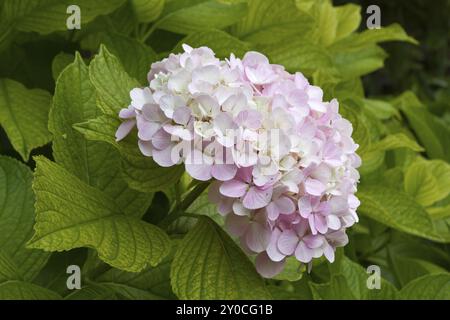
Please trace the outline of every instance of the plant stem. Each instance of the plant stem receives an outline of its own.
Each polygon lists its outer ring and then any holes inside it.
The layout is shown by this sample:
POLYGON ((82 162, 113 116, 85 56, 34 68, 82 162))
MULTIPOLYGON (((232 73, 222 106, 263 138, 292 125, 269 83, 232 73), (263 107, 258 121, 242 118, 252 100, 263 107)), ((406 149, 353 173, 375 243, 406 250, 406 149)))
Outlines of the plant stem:
POLYGON ((158 224, 161 228, 165 229, 177 219, 184 214, 185 210, 187 210, 191 205, 203 192, 209 185, 209 182, 201 182, 195 186, 193 190, 186 196, 184 200, 177 204, 177 206, 158 224))
POLYGON ((149 29, 142 35, 141 39, 143 43, 145 43, 155 30, 157 26, 156 22, 155 24, 154 22, 149 29))

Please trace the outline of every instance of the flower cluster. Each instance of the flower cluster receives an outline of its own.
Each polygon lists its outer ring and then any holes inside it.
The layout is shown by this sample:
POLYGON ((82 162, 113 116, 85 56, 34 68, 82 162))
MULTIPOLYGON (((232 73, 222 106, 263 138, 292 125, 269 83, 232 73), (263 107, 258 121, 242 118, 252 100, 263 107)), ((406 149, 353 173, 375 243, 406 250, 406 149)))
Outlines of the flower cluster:
POLYGON ((324 102, 322 89, 310 84, 301 73, 289 74, 282 66, 271 64, 265 56, 256 52, 248 52, 242 60, 231 54, 229 59, 219 60, 208 47, 194 48, 184 45, 182 54, 171 54, 168 58, 153 64, 148 76, 149 86, 131 90, 131 105, 118 115, 124 120, 116 134, 117 140, 122 140, 136 125, 138 130, 139 148, 144 155, 152 157, 160 166, 166 167, 184 163, 187 172, 195 179, 205 181, 214 179, 210 189, 210 200, 218 205, 218 210, 225 218, 225 226, 231 234, 239 238, 243 249, 250 254, 257 254, 256 265, 258 272, 266 277, 272 277, 282 271, 287 257, 293 256, 302 263, 310 264, 313 258, 325 257, 332 263, 336 247, 343 246, 348 242, 345 230, 359 220, 356 213, 359 202, 355 195, 359 175, 357 169, 361 160, 355 152, 358 147, 351 138, 352 124, 339 115, 337 101, 324 102))

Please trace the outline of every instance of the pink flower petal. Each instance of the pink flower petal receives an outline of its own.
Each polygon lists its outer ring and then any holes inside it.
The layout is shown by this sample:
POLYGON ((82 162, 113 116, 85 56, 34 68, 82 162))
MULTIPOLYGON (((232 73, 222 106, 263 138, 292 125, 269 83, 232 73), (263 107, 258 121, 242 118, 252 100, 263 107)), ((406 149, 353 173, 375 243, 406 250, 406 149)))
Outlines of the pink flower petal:
POLYGON ((321 196, 322 194, 326 189, 325 185, 321 182, 318 180, 310 178, 308 178, 305 182, 305 191, 309 194, 315 196, 321 196))
POLYGON ((134 127, 136 123, 137 122, 133 119, 134 120, 128 120, 123 122, 119 127, 115 135, 116 139, 116 141, 119 141, 125 138, 131 131, 134 127))
POLYGON ((232 179, 236 176, 237 169, 236 165, 232 164, 216 164, 214 165, 213 165, 211 173, 214 178, 221 181, 227 181, 232 179))
POLYGON ((243 204, 245 208, 252 209, 257 209, 262 208, 269 204, 272 196, 272 188, 265 190, 255 187, 251 187, 245 195, 243 200, 243 204))
POLYGON ((142 154, 148 157, 151 157, 152 155, 152 151, 153 149, 151 141, 147 141, 139 140, 138 143, 139 148, 142 154))
POLYGON ((280 213, 285 214, 290 214, 294 212, 296 208, 294 203, 289 197, 283 196, 274 201, 279 209, 280 213))
POLYGON ((295 251, 295 256, 297 260, 304 263, 308 263, 312 260, 313 256, 313 250, 307 247, 304 242, 300 242, 297 247, 295 251))
POLYGON ((245 238, 246 243, 249 248, 256 253, 262 252, 262 251, 266 250, 270 242, 271 234, 270 230, 258 223, 252 222, 250 226, 246 233, 245 238))
POLYGON ((271 239, 269 245, 266 250, 268 256, 272 261, 276 261, 277 262, 282 260, 287 256, 281 252, 278 248, 278 245, 277 245, 279 237, 281 233, 281 231, 277 228, 275 228, 272 233, 271 239))
POLYGON ((236 237, 241 237, 246 232, 249 227, 249 221, 248 217, 244 216, 238 216, 234 214, 231 213, 226 216, 225 221, 225 227, 231 235, 235 236, 236 237))
POLYGON ((299 240, 298 235, 292 230, 283 230, 279 237, 277 244, 277 246, 281 253, 285 254, 286 255, 291 255, 295 252, 294 251, 298 244, 299 240))
POLYGON ((186 170, 194 179, 202 181, 207 181, 211 179, 212 178, 211 171, 212 166, 208 164, 193 164, 185 163, 185 168, 186 170))
POLYGON ((278 207, 275 203, 276 202, 270 202, 265 209, 266 209, 268 216, 268 218, 273 221, 274 221, 279 217, 280 211, 278 207))
POLYGON ((314 223, 315 227, 318 232, 323 234, 327 232, 328 228, 326 217, 320 214, 314 214, 314 223))
POLYGON ((163 167, 169 167, 174 165, 178 161, 173 161, 172 150, 173 148, 170 146, 165 149, 161 150, 155 149, 153 149, 152 154, 153 160, 159 165, 163 167))
POLYGON ((225 196, 234 198, 238 198, 243 196, 246 192, 248 185, 245 183, 241 181, 237 180, 232 180, 226 181, 221 185, 220 189, 220 193, 225 196))
POLYGON ((256 257, 255 264, 257 272, 262 276, 266 278, 271 278, 275 276, 280 273, 283 269, 285 264, 285 260, 279 261, 280 262, 272 261, 270 258, 267 253, 263 252, 256 257))

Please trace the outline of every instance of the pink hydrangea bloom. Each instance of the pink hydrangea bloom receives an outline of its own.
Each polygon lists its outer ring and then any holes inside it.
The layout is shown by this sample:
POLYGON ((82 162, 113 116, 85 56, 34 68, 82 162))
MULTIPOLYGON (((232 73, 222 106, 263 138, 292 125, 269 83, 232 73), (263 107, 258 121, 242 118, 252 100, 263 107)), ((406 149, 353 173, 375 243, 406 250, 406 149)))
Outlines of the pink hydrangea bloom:
POLYGON ((323 91, 319 87, 311 85, 301 73, 289 74, 282 66, 271 64, 265 56, 257 52, 248 52, 241 60, 232 54, 228 60, 216 59, 213 51, 207 47, 195 48, 183 45, 184 53, 171 54, 168 58, 153 64, 148 76, 149 84, 146 88, 135 88, 130 92, 131 104, 118 114, 123 121, 116 134, 117 140, 124 139, 136 125, 138 132, 138 144, 143 155, 151 157, 160 165, 166 167, 182 163, 193 178, 201 181, 214 180, 210 188, 210 200, 218 205, 218 212, 225 217, 225 226, 232 235, 239 238, 243 249, 250 254, 256 254, 256 268, 263 277, 272 277, 283 270, 286 258, 293 256, 301 263, 310 264, 313 259, 323 256, 333 263, 335 249, 348 243, 345 230, 359 220, 356 212, 359 202, 355 195, 359 175, 357 169, 362 161, 356 153, 358 146, 352 139, 352 125, 338 113, 338 102, 334 99, 329 102, 323 101, 323 91))

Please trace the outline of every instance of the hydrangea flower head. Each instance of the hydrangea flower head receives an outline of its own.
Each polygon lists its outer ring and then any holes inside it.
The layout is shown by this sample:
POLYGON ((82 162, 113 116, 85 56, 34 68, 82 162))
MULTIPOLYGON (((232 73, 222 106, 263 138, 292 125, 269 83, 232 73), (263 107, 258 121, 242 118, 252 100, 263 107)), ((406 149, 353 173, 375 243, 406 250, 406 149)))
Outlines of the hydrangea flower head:
POLYGON ((232 54, 229 59, 219 60, 208 47, 192 48, 183 44, 184 53, 172 54, 167 58, 153 64, 148 75, 149 86, 130 91, 131 102, 128 108, 121 110, 119 116, 123 121, 116 134, 117 141, 123 139, 136 125, 138 132, 138 145, 143 155, 151 157, 161 166, 168 167, 183 163, 187 172, 195 179, 203 181, 212 180, 209 199, 218 205, 218 212, 225 217, 225 225, 230 234, 239 238, 245 252, 256 255, 256 268, 263 277, 272 277, 282 271, 287 258, 293 256, 302 263, 311 265, 312 259, 324 256, 333 263, 335 249, 347 243, 346 229, 358 221, 356 212, 359 202, 355 195, 359 175, 356 169, 362 163, 356 152, 358 145, 352 140, 352 125, 338 113, 338 102, 334 99, 329 102, 323 101, 323 92, 319 87, 311 85, 301 73, 289 74, 283 66, 271 64, 263 54, 249 51, 241 60, 232 54))

